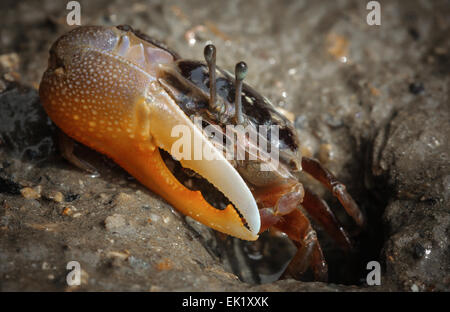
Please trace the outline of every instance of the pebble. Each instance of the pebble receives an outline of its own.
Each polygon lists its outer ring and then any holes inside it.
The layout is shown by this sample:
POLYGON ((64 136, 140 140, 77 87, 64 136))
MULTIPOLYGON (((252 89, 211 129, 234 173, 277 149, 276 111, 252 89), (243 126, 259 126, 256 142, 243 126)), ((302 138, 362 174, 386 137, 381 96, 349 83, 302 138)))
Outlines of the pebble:
POLYGON ((157 222, 160 220, 160 216, 156 214, 152 213, 149 215, 149 218, 151 221, 156 223, 157 222))
POLYGON ((42 270, 49 270, 50 268, 50 267, 49 263, 45 262, 43 262, 42 265, 42 270))
POLYGON ((67 205, 69 206, 65 206, 62 211, 61 214, 64 215, 68 216, 72 216, 77 209, 73 206, 71 205, 67 205))
POLYGON ((14 82, 16 79, 15 75, 14 75, 11 73, 6 73, 3 75, 3 79, 10 82, 14 82))
POLYGON ((81 269, 81 284, 83 285, 87 285, 89 280, 89 275, 85 270, 81 269))
POLYGON ((64 201, 64 196, 61 192, 57 191, 50 191, 45 194, 45 197, 56 202, 60 203, 64 201))
POLYGON ((34 188, 26 187, 21 189, 20 191, 23 197, 27 199, 39 199, 41 196, 41 186, 38 186, 34 188))
POLYGON ((100 193, 99 196, 100 200, 105 201, 110 197, 108 195, 104 193, 100 193))
POLYGON ((411 83, 409 86, 409 90, 411 94, 417 95, 423 92, 424 92, 425 89, 423 84, 420 82, 414 82, 416 83, 411 83))
POLYGON ((149 290, 151 292, 160 292, 164 289, 162 287, 154 285, 152 285, 149 290))
POLYGON ((327 163, 334 158, 334 153, 331 144, 321 144, 320 148, 319 149, 319 160, 322 164, 326 164, 327 163))
POLYGON ((126 249, 124 252, 118 251, 111 251, 107 253, 107 257, 120 259, 121 260, 126 260, 130 255, 128 251, 126 249))
POLYGON ((115 214, 111 216, 108 216, 105 220, 105 226, 108 231, 113 231, 126 225, 126 222, 125 217, 119 214, 115 214))
POLYGON ((173 268, 173 264, 171 260, 168 258, 164 258, 162 261, 158 262, 156 266, 157 270, 161 271, 165 271, 169 270, 173 268))
POLYGON ((121 192, 115 197, 114 202, 115 205, 127 205, 131 200, 132 198, 133 197, 128 194, 121 192))
POLYGON ((17 53, 10 53, 8 54, 4 54, 0 55, 0 66, 7 70, 15 70, 17 69, 19 65, 20 59, 17 53))

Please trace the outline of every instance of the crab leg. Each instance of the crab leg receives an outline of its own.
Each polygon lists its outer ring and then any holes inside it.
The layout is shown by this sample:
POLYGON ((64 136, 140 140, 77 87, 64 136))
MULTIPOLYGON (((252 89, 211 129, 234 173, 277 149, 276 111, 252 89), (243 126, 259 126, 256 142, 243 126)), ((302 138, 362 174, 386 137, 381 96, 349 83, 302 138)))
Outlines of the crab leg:
POLYGON ((275 228, 287 234, 297 247, 299 249, 289 264, 282 276, 282 278, 292 277, 299 280, 304 272, 305 273, 309 266, 311 266, 316 277, 322 280, 327 280, 327 266, 324 260, 323 255, 317 240, 317 236, 308 219, 300 209, 296 209, 289 214, 284 216, 283 216, 279 222, 274 225, 275 228))
POLYGON ((317 222, 322 225, 325 230, 329 233, 332 238, 336 240, 339 245, 345 250, 348 250, 352 248, 352 244, 348 235, 344 228, 340 225, 337 219, 334 214, 325 201, 320 198, 315 194, 309 190, 310 189, 305 188, 305 195, 303 199, 302 205, 311 217, 317 222))
POLYGON ((314 247, 314 248, 310 265, 313 271, 315 279, 318 281, 327 282, 328 280, 328 266, 319 243, 317 243, 314 247))
POLYGON ((311 158, 303 157, 302 160, 302 167, 304 171, 308 173, 320 182, 327 188, 331 191, 333 195, 337 197, 349 215, 354 219, 358 226, 363 227, 365 223, 364 217, 362 213, 353 199, 346 190, 345 185, 338 181, 336 177, 319 163, 319 162, 311 158))
POLYGON ((75 156, 74 152, 74 140, 69 137, 62 131, 58 129, 58 144, 62 157, 64 158, 72 164, 80 169, 95 175, 99 175, 98 174, 97 170, 91 165, 75 156))

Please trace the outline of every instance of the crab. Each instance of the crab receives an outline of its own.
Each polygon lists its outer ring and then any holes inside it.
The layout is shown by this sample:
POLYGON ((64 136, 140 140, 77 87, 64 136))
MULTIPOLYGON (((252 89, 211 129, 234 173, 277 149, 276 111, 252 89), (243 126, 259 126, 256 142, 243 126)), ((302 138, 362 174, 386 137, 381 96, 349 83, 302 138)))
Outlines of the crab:
POLYGON ((42 78, 39 93, 44 109, 61 131, 60 142, 62 155, 73 164, 91 172, 96 170, 73 154, 74 140, 108 156, 149 189, 158 194, 182 213, 218 231, 246 240, 256 240, 260 234, 271 227, 285 233, 299 249, 283 275, 299 279, 311 267, 316 280, 327 281, 327 265, 310 218, 319 222, 343 249, 350 249, 352 245, 349 236, 326 203, 298 180, 298 175, 302 170, 321 182, 339 201, 358 226, 365 226, 363 214, 342 183, 316 160, 300 156, 298 137, 292 123, 265 98, 244 82, 248 66, 243 62, 237 63, 234 76, 216 66, 216 47, 208 44, 204 50, 205 62, 184 59, 163 44, 123 24, 117 27, 81 26, 63 35, 51 47, 48 67, 42 78), (256 128, 260 126, 276 127, 276 135, 257 133, 258 142, 269 143, 271 152, 277 150, 276 159, 266 152, 264 157, 260 146, 249 139, 249 132, 226 132, 229 125, 256 128), (186 143, 179 154, 175 153, 180 141, 173 129, 183 126, 212 156, 208 159, 195 157, 195 143, 186 143), (245 158, 229 157, 226 151, 243 148, 245 158), (223 139, 214 141, 210 135, 204 131, 210 125, 223 139), (240 134, 241 139, 228 145, 224 139, 240 134), (197 183, 185 183, 192 176, 197 183), (201 118, 201 123, 194 123, 194 118, 201 118))

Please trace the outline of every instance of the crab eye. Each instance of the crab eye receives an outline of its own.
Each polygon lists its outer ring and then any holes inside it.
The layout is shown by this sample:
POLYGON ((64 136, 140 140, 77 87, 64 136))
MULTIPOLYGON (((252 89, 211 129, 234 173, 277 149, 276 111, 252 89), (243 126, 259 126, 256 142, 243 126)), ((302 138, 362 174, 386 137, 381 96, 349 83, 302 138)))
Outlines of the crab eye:
POLYGON ((247 74, 247 70, 248 70, 246 63, 241 61, 241 62, 237 63, 235 67, 236 92, 235 95, 235 123, 238 124, 243 124, 244 120, 243 118, 242 107, 242 102, 241 98, 242 94, 242 89, 243 81, 245 78, 247 74))
POLYGON ((208 65, 209 81, 210 96, 209 101, 209 107, 211 111, 222 111, 222 107, 216 105, 216 49, 214 45, 210 44, 204 47, 204 55, 207 65, 208 65))

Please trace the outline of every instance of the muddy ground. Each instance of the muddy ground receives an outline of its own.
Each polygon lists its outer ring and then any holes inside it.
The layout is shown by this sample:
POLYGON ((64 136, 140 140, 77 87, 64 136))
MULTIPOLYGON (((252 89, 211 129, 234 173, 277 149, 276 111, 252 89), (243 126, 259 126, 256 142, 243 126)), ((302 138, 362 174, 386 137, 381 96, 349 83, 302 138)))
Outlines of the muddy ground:
MULTIPOLYGON (((450 290, 450 172, 449 167, 450 99, 450 3, 446 1, 381 1, 381 26, 369 26, 366 22, 366 1, 105 1, 81 1, 81 24, 119 25, 127 24, 163 41, 186 58, 201 59, 204 45, 211 40, 218 48, 218 65, 231 71, 237 61, 245 60, 249 66, 248 82, 291 116, 299 133, 303 154, 318 158, 345 183, 367 217, 368 228, 354 238, 356 250, 349 254, 343 253, 317 225, 319 237, 329 264, 330 283, 314 283, 307 275, 303 281, 286 280, 276 281, 295 250, 289 241, 274 234, 265 234, 258 242, 249 243, 225 237, 179 214, 162 199, 146 189, 109 159, 82 146, 77 146, 76 153, 99 169, 100 177, 94 177, 73 167, 60 157, 55 141, 55 128, 41 107, 37 92, 41 76, 47 65, 49 47, 58 36, 71 29, 66 23, 66 1, 6 1, 0 7, 0 290, 70 290, 172 291, 176 290, 213 291, 371 291, 375 290, 424 291, 450 290), (82 283, 77 288, 66 285, 66 265, 71 259, 81 263, 82 283), (379 261, 382 270, 380 286, 367 286, 368 261, 379 261)), ((351 230, 356 229, 336 200, 306 175, 303 180, 328 201, 343 223, 351 230)))

